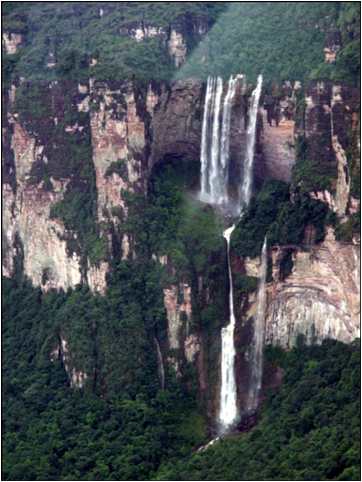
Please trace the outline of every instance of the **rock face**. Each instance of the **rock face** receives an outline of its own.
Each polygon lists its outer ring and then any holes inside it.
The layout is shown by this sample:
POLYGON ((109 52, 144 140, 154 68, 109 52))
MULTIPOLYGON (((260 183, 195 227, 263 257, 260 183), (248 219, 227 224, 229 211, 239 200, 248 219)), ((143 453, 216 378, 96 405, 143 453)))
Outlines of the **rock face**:
POLYGON ((6 54, 11 55, 16 54, 23 41, 23 35, 19 33, 5 32, 3 32, 2 37, 2 44, 5 50, 6 54))
POLYGON ((261 144, 263 152, 263 158, 265 165, 265 169, 263 173, 263 177, 281 180, 286 182, 290 182, 292 168, 295 162, 294 137, 294 120, 282 119, 278 127, 274 126, 270 126, 267 122, 265 111, 263 113, 263 128, 261 144))
POLYGON ((36 113, 26 111, 16 102, 18 90, 27 86, 12 87, 7 98, 7 114, 4 119, 3 200, 4 225, 3 242, 4 248, 4 275, 13 276, 15 267, 21 260, 25 275, 36 285, 40 285, 46 290, 72 287, 81 282, 87 282, 93 290, 103 292, 105 288, 105 278, 108 267, 105 258, 96 265, 91 264, 80 243, 77 233, 67 229, 61 219, 52 216, 52 209, 70 195, 85 191, 97 198, 97 211, 93 222, 103 224, 104 235, 108 237, 110 254, 115 244, 121 246, 117 255, 125 257, 129 254, 130 241, 126 234, 119 230, 116 234, 117 239, 113 244, 112 234, 127 215, 122 194, 126 191, 146 192, 150 135, 149 130, 150 114, 147 109, 153 109, 158 98, 150 85, 147 93, 127 83, 109 84, 88 83, 67 85, 45 84, 35 91, 44 102, 44 111, 39 119, 36 113), (79 176, 79 169, 83 162, 85 174, 79 176), (92 188, 93 171, 96 184, 92 188))
POLYGON ((148 126, 150 118, 146 106, 158 102, 152 91, 144 98, 144 92, 135 89, 131 83, 114 82, 109 84, 101 83, 91 84, 89 96, 90 109, 90 123, 92 147, 92 156, 96 178, 98 222, 108 224, 106 231, 108 238, 110 251, 114 252, 116 245, 121 247, 113 254, 126 258, 129 254, 129 239, 127 233, 123 232, 121 225, 123 220, 127 217, 127 209, 124 198, 124 192, 146 192, 146 188, 148 172, 147 158, 150 136, 148 132, 148 126))
MULTIPOLYGON (((168 84, 151 82, 147 87, 128 82, 95 82, 91 80, 79 84, 75 82, 44 84, 36 91, 43 111, 40 117, 21 107, 18 97, 23 85, 11 87, 7 100, 7 114, 4 124, 4 220, 6 228, 3 236, 6 249, 4 259, 5 273, 10 276, 14 270, 14 256, 22 244, 24 272, 36 284, 48 288, 67 288, 86 281, 94 290, 104 291, 107 268, 106 255, 94 266, 87 257, 78 233, 67 227, 59 217, 52 215, 55 207, 74 193, 90 192, 96 202, 96 212, 93 216, 107 245, 108 255, 124 259, 132 254, 132 240, 122 226, 127 214, 124 192, 146 193, 149 176, 155 167, 169 160, 186 159, 198 165, 200 155, 201 129, 205 84, 196 80, 178 81, 168 84), (91 176, 79 175, 78 157, 84 165, 83 172, 90 172, 91 176)), ((239 163, 244 144, 248 101, 247 93, 239 91, 236 96, 231 125, 230 154, 235 164, 239 163)), ((259 128, 257 144, 262 145, 259 128)))
POLYGON ((68 343, 66 339, 60 336, 59 344, 56 348, 52 353, 52 360, 59 359, 61 360, 67 373, 69 377, 71 386, 74 388, 83 388, 88 377, 87 373, 84 372, 75 368, 73 362, 71 354, 69 350, 68 343))
POLYGON ((198 161, 200 156, 201 130, 203 103, 203 85, 200 81, 188 80, 174 82, 169 86, 163 85, 158 104, 155 109, 152 121, 153 142, 151 151, 150 166, 154 166, 159 161, 175 158, 181 159, 184 157, 198 161))
MULTIPOLYGON (((293 246, 273 248, 271 255, 272 262, 273 280, 267 284, 266 342, 281 346, 285 348, 291 348, 296 342, 298 335, 304 335, 308 343, 319 342, 326 338, 332 338, 348 343, 360 336, 359 312, 360 284, 360 262, 359 245, 354 243, 341 243, 335 240, 333 230, 329 228, 325 240, 319 245, 297 247, 293 246), (282 264, 288 255, 293 265, 291 273, 284 277, 282 264)), ((260 260, 246 260, 245 265, 246 273, 254 277, 260 260)), ((255 308, 255 301, 253 295, 249 300, 249 307, 246 318, 253 316, 255 308)))
POLYGON ((44 149, 22 126, 15 116, 9 118, 7 129, 4 135, 12 135, 10 148, 7 154, 11 153, 14 161, 14 168, 9 171, 7 181, 3 186, 4 214, 4 241, 6 246, 4 262, 5 274, 9 276, 13 275, 17 264, 21 263, 24 274, 32 280, 34 284, 42 286, 45 290, 51 288, 66 288, 74 286, 81 282, 80 261, 76 254, 69 257, 66 248, 66 235, 64 225, 58 220, 50 220, 50 208, 63 197, 68 180, 59 181, 51 178, 52 191, 44 189, 43 182, 37 185, 31 184, 29 179, 32 168, 44 149), (13 184, 9 183, 13 176, 13 184))
POLYGON ((158 39, 170 56, 176 68, 178 68, 186 61, 186 57, 194 45, 198 43, 205 35, 208 31, 210 27, 208 18, 201 16, 197 16, 190 14, 174 19, 174 21, 167 25, 158 25, 145 21, 137 21, 124 25, 120 29, 120 34, 129 36, 133 38, 139 43, 148 39, 158 39))
POLYGON ((171 275, 169 283, 164 287, 164 301, 167 317, 167 347, 165 342, 161 348, 164 353, 168 353, 168 361, 176 371, 177 375, 189 383, 190 372, 194 374, 194 379, 191 383, 197 383, 198 389, 198 397, 212 426, 217 417, 219 401, 220 381, 220 364, 219 355, 221 347, 221 327, 227 323, 227 288, 226 249, 222 249, 214 255, 210 262, 216 268, 212 275, 198 275, 192 270, 184 277, 179 277, 169 257, 162 257, 159 261, 167 268, 167 273, 171 275))
MULTIPOLYGON (((145 86, 132 82, 93 82, 43 84, 37 94, 39 111, 29 111, 18 99, 23 85, 12 86, 5 99, 6 114, 3 125, 3 274, 10 277, 21 270, 33 283, 44 290, 74 287, 80 283, 87 283, 93 291, 105 292, 110 259, 131 259, 135 256, 133 239, 124 227, 127 216, 126 193, 146 194, 150 177, 167 162, 188 160, 199 167, 201 131, 205 84, 195 80, 177 81, 170 84, 152 82, 145 86), (106 241, 106 251, 97 261, 93 261, 76 226, 69 227, 59 213, 59 204, 76 200, 85 193, 92 200, 95 234, 106 241)), ((349 342, 359 335, 359 252, 357 244, 338 243, 330 232, 322 245, 278 247, 272 249, 273 279, 267 285, 266 341, 290 348, 301 333, 311 342, 330 337, 349 342), (280 268, 286 255, 293 261, 292 271, 285 276, 280 268)), ((213 261, 220 271, 215 279, 205 278, 201 272, 170 283, 164 290, 164 303, 167 315, 167 341, 155 339, 160 380, 164 380, 164 364, 167 360, 182 377, 190 365, 196 368, 199 394, 210 420, 215 420, 218 412, 220 376, 220 334, 228 315, 226 252, 213 261), (214 321, 205 324, 202 313, 215 304, 215 299, 220 301, 214 321)), ((350 142, 349 130, 357 126, 354 92, 342 87, 316 83, 307 91, 306 108, 302 119, 296 122, 296 135, 307 138, 309 154, 336 172, 336 192, 316 192, 311 195, 328 203, 341 218, 357 211, 358 203, 351 197, 350 164, 347 153, 350 142)), ((277 128, 268 129, 259 114, 256 150, 256 177, 260 180, 270 177, 289 181, 294 158, 286 144, 292 135, 293 121, 289 121, 277 128)), ((255 310, 255 294, 248 294, 237 309, 239 323, 235 335, 238 352, 236 367, 240 401, 247 382, 248 346, 252 337, 252 320, 255 310)), ((230 156, 236 166, 245 146, 245 131, 249 98, 241 89, 236 96, 231 125, 230 156)), ((73 387, 81 387, 93 377, 91 368, 78 369, 64 334, 56 351, 62 359, 73 387)), ((234 260, 233 269, 252 276, 258 276, 258 260, 234 260)), ((158 259, 172 271, 172 260, 158 259)))
POLYGON ((336 56, 341 47, 342 44, 341 35, 339 31, 332 31, 331 33, 330 31, 326 37, 326 39, 324 51, 325 59, 325 63, 334 63, 336 59, 336 56))
POLYGON ((191 288, 186 282, 179 285, 173 285, 169 288, 164 288, 164 302, 167 313, 168 325, 168 338, 171 349, 176 350, 180 348, 180 339, 188 336, 189 332, 189 326, 191 319, 192 310, 191 301, 191 288), (181 332, 182 329, 183 335, 181 332))
POLYGON ((303 139, 306 145, 306 158, 312 160, 318 160, 321 174, 335 178, 334 192, 330 193, 315 192, 313 196, 328 203, 331 209, 341 217, 348 214, 350 200, 351 180, 351 172, 352 165, 359 162, 359 155, 347 162, 347 150, 353 148, 355 133, 358 129, 358 124, 355 120, 359 115, 359 94, 356 89, 340 85, 334 85, 329 82, 312 82, 306 89, 304 114, 298 116, 298 121, 296 125, 296 135, 297 141, 303 139))
MULTIPOLYGON (((76 243, 77 235, 68 231, 61 220, 51 216, 51 209, 64 199, 67 190, 72 181, 73 172, 66 175, 63 166, 56 165, 60 155, 65 156, 69 153, 56 144, 59 140, 58 130, 61 119, 50 112, 47 118, 32 121, 24 111, 20 114, 9 96, 7 105, 8 113, 3 134, 6 147, 4 151, 4 188, 3 192, 4 210, 4 232, 3 241, 6 247, 4 262, 6 275, 12 276, 17 268, 22 269, 25 275, 36 285, 42 286, 43 290, 74 287, 86 278, 80 254, 75 250, 69 251, 69 242, 72 238, 76 243)), ((76 137, 81 144, 86 124, 81 125, 77 123, 73 125, 64 125, 64 141, 72 143, 76 137)), ((97 269, 93 267, 93 273, 88 282, 97 277, 97 289, 102 291, 105 286, 104 274, 96 273, 97 269)), ((56 103, 59 99, 57 86, 50 86, 42 92, 56 103)))
MULTIPOLYGON (((348 344, 360 337, 360 250, 359 239, 349 244, 336 241, 332 227, 328 229, 325 239, 322 243, 315 245, 306 244, 299 246, 277 246, 269 249, 270 274, 266 286, 266 305, 264 343, 282 347, 287 350, 293 348, 301 336, 306 344, 320 343, 325 339, 332 338, 348 344)), ((251 358, 254 326, 257 309, 257 296, 256 292, 241 295, 235 290, 237 320, 235 335, 236 358, 235 363, 238 403, 241 416, 242 427, 251 416, 246 410, 251 377, 251 358)), ((262 386, 259 395, 259 402, 265 397, 268 388, 281 384, 282 372, 264 361, 263 369, 262 386)), ((258 257, 253 259, 247 258, 243 259, 233 258, 233 272, 255 277, 259 276, 261 259, 258 257)))

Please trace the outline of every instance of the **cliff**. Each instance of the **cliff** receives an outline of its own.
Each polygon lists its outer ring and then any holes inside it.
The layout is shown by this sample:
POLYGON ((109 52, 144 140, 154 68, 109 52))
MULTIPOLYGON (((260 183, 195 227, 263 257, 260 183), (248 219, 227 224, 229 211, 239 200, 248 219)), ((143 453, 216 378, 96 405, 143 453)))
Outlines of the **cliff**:
MULTIPOLYGON (((132 262, 140 255, 137 248, 140 232, 130 228, 135 216, 129 212, 130 196, 148 197, 153 182, 168 165, 179 166, 186 174, 188 188, 195 193, 199 188, 201 128, 205 84, 195 80, 141 83, 127 81, 101 82, 92 80, 84 82, 56 82, 37 85, 23 82, 11 86, 6 98, 6 112, 4 125, 3 208, 4 275, 10 277, 21 273, 45 291, 72 288, 79 284, 86 284, 95 292, 105 293, 109 276, 115 263, 121 260, 132 262)), ((310 343, 330 337, 349 343, 359 336, 359 260, 358 237, 346 242, 336 241, 333 229, 329 228, 325 241, 315 244, 313 228, 307 226, 302 245, 273 246, 269 252, 272 277, 267 284, 266 342, 291 348, 301 333, 310 343)), ((322 190, 305 176, 301 184, 293 178, 294 185, 305 190, 312 189, 310 196, 323 202, 344 222, 356 211, 358 203, 352 186, 355 172, 358 168, 356 131, 358 111, 355 92, 342 86, 317 83, 307 89, 305 99, 296 90, 283 98, 286 103, 292 98, 298 106, 291 120, 282 122, 280 127, 268 127, 261 108, 258 120, 255 171, 256 189, 267 179, 291 180, 293 172, 309 159, 317 159, 322 177, 328 175, 332 181, 322 190)), ((172 366, 187 383, 190 366, 195 371, 200 401, 204 404, 209 420, 214 420, 218 410, 220 359, 220 331, 227 319, 227 275, 225 246, 208 258, 210 274, 194 268, 192 262, 183 274, 178 272, 176 260, 162 252, 152 256, 170 273, 166 282, 162 282, 163 302, 166 316, 165 337, 158 328, 154 334, 154 350, 161 384, 167 366, 172 366), (216 312, 211 314, 209 309, 216 306, 216 312)), ((253 291, 246 295, 235 287, 237 303, 236 360, 240 404, 245 394, 242 387, 248 386, 248 360, 256 298, 253 291)), ((70 328, 65 325, 50 351, 62 360, 73 386, 82 387, 94 383, 94 361, 87 364, 78 359, 70 328)), ((230 151, 236 173, 245 147, 245 122, 249 102, 247 93, 240 91, 235 102, 231 126, 230 151)), ((253 277, 258 277, 258 258, 233 259, 233 272, 253 277)), ((268 373, 272 383, 281 378, 279 372, 268 373)))
MULTIPOLYGON (((331 338, 349 343, 360 336, 359 313, 359 244, 338 242, 335 238, 333 230, 329 227, 325 240, 317 245, 275 247, 271 249, 270 256, 272 278, 267 285, 266 341, 287 348, 294 345, 299 334, 303 335, 308 343, 320 342, 324 339, 331 338), (283 269, 287 256, 292 265, 291 272, 285 276, 283 269)), ((259 259, 245 259, 245 271, 248 276, 257 276, 259 259)), ((251 317, 255 311, 255 301, 252 295, 246 317, 251 317)))
POLYGON ((171 86, 151 84, 145 89, 129 82, 90 83, 53 83, 13 85, 6 99, 7 112, 4 117, 4 160, 3 164, 4 198, 4 241, 6 246, 4 260, 5 274, 10 277, 15 272, 14 255, 21 248, 24 273, 36 285, 42 285, 44 289, 73 287, 80 282, 87 282, 94 291, 105 289, 105 278, 109 256, 126 258, 129 254, 131 242, 123 228, 122 222, 128 216, 124 197, 127 192, 146 193, 149 176, 156 161, 172 156, 188 156, 195 160, 198 156, 200 124, 193 117, 197 105, 192 101, 200 98, 200 86, 188 83, 176 83, 171 86), (88 238, 104 247, 95 253, 90 252, 90 243, 88 238), (78 218, 77 208, 84 210, 82 214, 88 218, 88 225, 83 226, 84 219, 78 218), (177 132, 177 136, 163 136, 166 121, 170 134, 177 132), (189 95, 190 103, 184 102, 189 95))

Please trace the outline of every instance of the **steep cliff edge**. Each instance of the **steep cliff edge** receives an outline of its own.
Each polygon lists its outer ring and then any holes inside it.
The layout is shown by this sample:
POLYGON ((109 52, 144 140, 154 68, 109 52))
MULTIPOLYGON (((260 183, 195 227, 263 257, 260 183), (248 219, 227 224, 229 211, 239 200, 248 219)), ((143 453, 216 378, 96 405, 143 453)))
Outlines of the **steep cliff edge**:
POLYGON ((313 197, 326 203, 342 220, 345 215, 355 213, 359 195, 358 182, 360 170, 360 162, 358 134, 360 103, 358 89, 328 82, 314 82, 307 86, 304 99, 300 99, 297 111, 296 137, 297 162, 295 167, 294 180, 297 186, 303 190, 310 192, 313 197))
MULTIPOLYGON (((276 247, 272 249, 270 254, 271 258, 272 279, 267 286, 266 341, 287 348, 295 345, 298 335, 303 335, 308 343, 320 343, 323 339, 330 338, 337 339, 348 344, 360 336, 359 311, 359 291, 360 275, 359 268, 360 264, 359 245, 355 243, 342 243, 335 240, 333 230, 329 227, 325 240, 318 245, 276 247), (285 275, 284 268, 287 257, 292 265, 290 274, 285 275)), ((248 276, 256 276, 258 267, 258 260, 246 259, 245 264, 245 271, 248 276)), ((246 317, 249 318, 255 311, 255 303, 251 297, 246 317)))
MULTIPOLYGON (((355 89, 326 82, 314 82, 298 92, 293 136, 296 148, 295 163, 289 163, 290 185, 276 181, 266 181, 237 226, 232 244, 234 251, 232 259, 236 305, 239 323, 235 329, 236 367, 238 386, 238 399, 241 413, 245 413, 251 369, 251 350, 258 304, 256 293, 261 261, 260 256, 264 239, 268 241, 268 274, 265 288, 266 302, 264 342, 290 351, 302 338, 307 344, 319 344, 329 338, 349 344, 360 337, 360 273, 359 192, 357 188, 359 181, 359 95, 355 89)), ((281 374, 266 362, 263 374, 262 398, 269 386, 279 382, 281 374)), ((271 178, 283 179, 283 164, 280 172, 274 171, 271 162, 271 178)), ((267 130, 268 136, 280 128, 272 127, 267 130)), ((266 142, 278 142, 278 135, 266 142)))
MULTIPOLYGON (((112 263, 137 257, 136 243, 139 233, 131 230, 128 223, 129 196, 148 196, 150 179, 170 163, 195 167, 192 171, 199 172, 202 108, 206 84, 193 80, 168 83, 151 82, 147 86, 130 82, 80 82, 12 86, 7 97, 4 136, 3 192, 4 222, 4 276, 12 276, 21 269, 31 281, 45 290, 74 287, 80 283, 87 283, 93 291, 105 292, 107 274, 112 263)), ((288 347, 294 344, 298 333, 303 333, 310 341, 314 332, 317 340, 330 336, 349 342, 357 335, 356 319, 358 314, 357 247, 333 240, 330 233, 327 244, 312 246, 304 252, 302 247, 273 247, 274 273, 279 272, 287 257, 293 268, 293 277, 276 277, 268 288, 267 340, 288 347), (333 253, 341 253, 341 266, 351 266, 352 279, 334 277, 333 289, 321 288, 329 283, 333 253), (310 268, 315 273, 308 278, 306 273, 310 268), (329 325, 322 320, 327 316, 331 321, 329 325), (349 296, 344 285, 351 287, 349 296)), ((347 222, 359 205, 353 184, 358 167, 358 109, 356 93, 342 86, 316 83, 307 90, 306 101, 300 96, 296 116, 295 133, 297 157, 293 182, 304 191, 313 187, 310 197, 327 204, 339 217, 340 223, 347 222), (309 169, 308 159, 320 160, 309 169), (326 187, 322 192, 315 181, 326 187)), ((161 351, 174 353, 170 359, 183 372, 188 363, 197 365, 199 387, 205 400, 211 400, 208 411, 215 414, 217 406, 217 383, 209 384, 208 379, 218 372, 217 346, 222 319, 210 329, 190 328, 191 322, 213 298, 201 281, 182 278, 164 287, 164 300, 168 321, 168 343, 161 343, 161 351), (215 394, 208 393, 211 386, 215 394)), ((283 126, 268 129, 259 116, 255 173, 258 183, 264 178, 289 179, 294 162, 292 154, 285 155, 285 169, 276 169, 276 156, 270 155, 271 143, 279 153, 285 142, 283 126)), ((231 154, 236 164, 245 144, 245 123, 248 101, 245 91, 240 93, 234 109, 230 140, 231 154)), ((241 327, 255 309, 252 294, 239 312, 241 327)), ((198 190, 198 177, 185 167, 192 191, 198 190)), ((255 261, 246 262, 243 271, 250 277, 256 277, 255 261)), ((314 228, 307 227, 304 236, 308 243, 314 242, 314 228)), ((248 340, 248 328, 242 328, 238 339, 248 340)), ((162 249, 158 257, 164 259, 162 249)), ((347 268, 340 269, 340 277, 347 268)), ((171 257, 167 264, 175 262, 171 257)))
MULTIPOLYGON (((68 164, 59 165, 57 161, 70 154, 72 142, 87 142, 82 131, 87 129, 86 124, 79 125, 72 131, 70 126, 65 127, 64 112, 60 106, 57 114, 47 115, 41 109, 49 106, 51 90, 35 93, 44 96, 42 104, 34 117, 27 108, 31 101, 24 108, 20 115, 15 105, 15 98, 8 98, 8 110, 4 134, 7 147, 4 152, 5 160, 4 164, 5 180, 3 195, 4 208, 4 234, 5 240, 4 262, 7 275, 13 275, 17 264, 36 285, 42 285, 45 289, 62 287, 66 289, 80 283, 82 278, 81 260, 77 251, 67 249, 67 243, 77 238, 67 231, 62 220, 52 218, 50 214, 51 208, 63 199, 71 178, 64 175, 68 164), (59 158, 61 150, 59 136, 60 124, 64 130, 63 140, 67 145, 59 158), (21 249, 21 256, 17 254, 17 249, 21 249)), ((52 91, 54 103, 64 101, 64 90, 54 86, 52 91)), ((18 90, 13 86, 13 93, 18 90)))
POLYGON ((12 86, 7 99, 3 133, 4 145, 3 176, 4 228, 4 274, 10 276, 15 273, 14 257, 21 246, 24 274, 35 284, 47 289, 72 287, 81 282, 87 282, 93 290, 104 291, 107 268, 110 258, 126 258, 130 253, 132 241, 124 230, 124 222, 127 217, 126 195, 130 193, 146 194, 148 181, 153 164, 173 156, 186 156, 194 160, 198 158, 200 125, 197 121, 197 103, 200 99, 200 84, 176 83, 169 86, 152 83, 146 89, 130 82, 96 83, 91 81, 86 83, 21 84, 12 86), (165 135, 166 124, 178 137, 165 135), (183 102, 188 95, 192 100, 188 103, 183 102), (179 145, 185 148, 180 154, 179 145), (184 114, 186 122, 181 121, 184 114))

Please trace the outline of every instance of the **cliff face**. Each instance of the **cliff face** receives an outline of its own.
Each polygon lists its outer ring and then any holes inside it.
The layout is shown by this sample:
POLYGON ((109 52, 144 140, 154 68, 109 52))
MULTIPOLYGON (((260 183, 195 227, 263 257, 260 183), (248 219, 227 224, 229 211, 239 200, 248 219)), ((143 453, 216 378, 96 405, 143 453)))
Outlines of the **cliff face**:
MULTIPOLYGON (((35 94, 42 97, 44 110, 38 113, 35 104, 26 109, 21 107, 21 99, 16 101, 19 92, 24 86, 12 86, 7 101, 7 113, 4 120, 3 204, 4 212, 4 274, 10 276, 15 273, 14 257, 21 248, 24 273, 34 284, 47 289, 72 287, 81 282, 87 282, 94 291, 104 291, 108 256, 127 257, 130 253, 132 241, 122 227, 127 216, 127 209, 124 197, 127 192, 146 193, 148 178, 154 164, 170 157, 181 155, 197 160, 199 149, 201 128, 199 118, 201 84, 178 82, 170 86, 151 83, 146 89, 129 82, 97 83, 91 82, 82 84, 60 85, 56 83, 43 85, 35 94), (64 226, 64 217, 50 211, 61 202, 70 204, 70 195, 85 194, 85 202, 92 202, 96 208, 90 212, 106 242, 108 255, 104 254, 96 263, 92 263, 79 235, 71 226, 64 226)), ((31 95, 31 91, 25 89, 25 95, 31 95)))
POLYGON ((357 202, 354 197, 358 194, 351 191, 351 177, 357 177, 356 173, 359 166, 358 127, 359 105, 359 94, 357 89, 340 85, 335 85, 330 82, 314 82, 307 88, 305 96, 305 108, 301 110, 296 127, 296 142, 303 140, 305 148, 304 156, 309 160, 318 160, 318 168, 319 174, 333 178, 332 184, 329 190, 315 189, 311 196, 327 203, 331 209, 341 217, 351 213, 357 202))
MULTIPOLYGON (((333 228, 329 227, 324 241, 319 244, 276 246, 269 249, 268 258, 268 276, 265 288, 266 302, 264 342, 287 350, 293 348, 301 336, 306 344, 318 344, 329 337, 349 344, 360 337, 360 246, 357 237, 350 243, 336 241, 333 228)), ((252 383, 250 376, 253 361, 252 356, 253 335, 258 306, 256 291, 240 294, 236 289, 235 296, 237 303, 235 307, 238 319, 235 332, 237 393, 240 411, 242 415, 247 405, 248 391, 252 383)), ((259 257, 242 259, 234 257, 232 261, 233 272, 253 277, 259 277, 261 262, 259 257)), ((281 383, 282 371, 265 361, 263 368, 263 377, 259 401, 263 399, 268 389, 281 383)), ((242 424, 253 423, 248 414, 247 420, 242 420, 242 424)))
MULTIPOLYGON (((30 92, 21 93, 27 84, 12 86, 7 96, 3 135, 4 154, 3 171, 3 273, 11 278, 20 270, 36 285, 44 290, 74 287, 80 283, 87 283, 93 291, 104 292, 111 259, 133 259, 136 255, 133 238, 127 230, 127 196, 131 193, 147 194, 150 176, 169 161, 177 162, 186 159, 198 165, 200 153, 202 116, 205 84, 192 80, 142 85, 132 82, 56 83, 44 84, 35 92, 36 106, 24 102, 30 92), (66 208, 77 211, 77 206, 89 206, 85 212, 89 231, 83 231, 83 213, 73 220, 66 208), (97 248, 96 253, 89 251, 88 238, 97 248)), ((301 333, 311 342, 330 337, 349 342, 359 335, 359 254, 357 239, 352 243, 337 242, 331 230, 320 245, 310 245, 307 235, 305 246, 274 247, 271 252, 273 278, 267 285, 266 341, 290 348, 301 333), (293 266, 285 275, 285 259, 293 266)), ((167 341, 156 340, 160 378, 167 363, 173 365, 179 375, 184 375, 190 366, 196 368, 199 393, 211 420, 215 419, 218 409, 220 366, 220 330, 227 322, 227 272, 224 252, 213 262, 221 270, 214 278, 195 273, 164 286, 164 304, 167 316, 167 341), (216 322, 207 326, 203 324, 202 312, 215 305, 217 299, 222 308, 216 322)), ((335 191, 315 191, 311 195, 326 202, 342 218, 356 211, 359 202, 353 197, 350 172, 358 167, 355 153, 350 159, 349 149, 358 125, 355 93, 345 87, 316 84, 307 92, 305 111, 296 121, 295 137, 306 139, 310 155, 336 172, 335 191)), ((295 153, 286 144, 293 136, 293 119, 278 128, 266 126, 260 114, 256 150, 256 185, 266 178, 289 180, 295 153), (275 159, 281 156, 284 163, 279 170, 275 159)), ((243 397, 243 386, 247 386, 248 347, 252 336, 252 320, 256 307, 256 296, 252 294, 240 297, 236 335, 239 400, 243 397)), ((65 327, 53 351, 62 359, 72 384, 80 387, 93 378, 92 369, 77 362, 65 327)), ((231 158, 236 165, 245 146, 245 122, 249 100, 245 92, 239 92, 234 108, 230 144, 231 158)), ((232 270, 258 277, 258 259, 234 260, 232 270)), ((173 260, 164 258, 158 260, 172 271, 173 260)))
MULTIPOLYGON (((290 246, 273 248, 270 254, 272 265, 272 279, 267 286, 266 341, 287 348, 293 347, 299 334, 304 335, 308 343, 319 342, 326 338, 333 338, 347 343, 352 341, 360 335, 359 315, 359 268, 360 264, 359 245, 355 243, 342 243, 335 240, 333 231, 330 227, 325 239, 320 245, 290 246), (291 272, 286 277, 282 270, 287 256, 292 264, 291 272)), ((259 259, 246 259, 245 264, 246 273, 250 276, 255 276, 258 271, 259 259)), ((255 311, 255 300, 251 297, 246 317, 254 316, 255 311)))
POLYGON ((21 46, 23 42, 23 35, 19 33, 11 32, 3 32, 2 37, 2 44, 5 50, 6 54, 11 55, 15 54, 18 52, 19 46, 21 46))
POLYGON ((4 216, 4 243, 7 248, 4 252, 5 274, 9 276, 14 274, 16 266, 24 270, 24 274, 30 278, 35 285, 42 285, 45 289, 62 287, 66 288, 74 286, 81 281, 80 260, 76 254, 68 255, 66 247, 67 234, 62 221, 50 219, 50 210, 52 206, 63 198, 69 179, 61 179, 49 176, 46 187, 44 178, 38 182, 33 180, 34 167, 42 158, 46 164, 47 160, 44 152, 45 142, 34 132, 29 132, 19 120, 19 115, 15 112, 8 115, 4 133, 6 146, 4 170, 6 174, 3 190, 4 216))
POLYGON ((159 97, 159 102, 155 107, 152 122, 152 128, 153 140, 151 152, 150 164, 153 168, 158 162, 166 161, 169 159, 181 159, 186 158, 198 162, 200 154, 202 113, 203 105, 203 83, 195 80, 173 82, 171 85, 163 84, 159 97))

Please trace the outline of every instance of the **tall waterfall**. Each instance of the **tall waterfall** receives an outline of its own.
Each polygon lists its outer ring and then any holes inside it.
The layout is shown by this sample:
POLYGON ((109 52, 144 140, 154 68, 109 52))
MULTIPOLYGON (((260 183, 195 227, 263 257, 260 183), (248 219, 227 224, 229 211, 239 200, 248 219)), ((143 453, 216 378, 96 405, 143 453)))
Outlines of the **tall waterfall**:
POLYGON ((221 78, 209 77, 207 83, 202 130, 201 157, 201 189, 200 198, 204 201, 217 205, 227 204, 228 198, 229 143, 231 119, 231 112, 236 89, 237 81, 243 76, 239 75, 234 77, 230 77, 223 103, 222 104, 223 86, 223 82, 221 78))
POLYGON ((251 104, 249 110, 249 115, 247 131, 247 140, 246 155, 244 163, 243 181, 242 183, 240 196, 242 207, 248 206, 252 194, 253 174, 253 166, 255 149, 256 133, 258 109, 262 86, 262 75, 259 75, 257 81, 257 85, 252 93, 251 100, 251 104))
POLYGON ((224 432, 233 425, 237 418, 237 401, 236 384, 234 370, 235 351, 234 340, 235 318, 234 309, 233 292, 232 273, 230 259, 230 238, 235 226, 235 224, 224 231, 223 235, 226 240, 227 244, 228 276, 229 274, 229 298, 230 320, 228 325, 222 328, 221 336, 222 340, 221 363, 221 388, 220 409, 219 420, 221 427, 221 431, 224 432))
MULTIPOLYGON (((221 433, 225 433, 234 425, 238 418, 237 395, 235 375, 235 351, 234 340, 235 320, 233 296, 233 287, 230 254, 230 239, 232 233, 236 224, 225 230, 223 234, 227 242, 227 249, 229 284, 229 305, 230 317, 229 324, 222 328, 221 336, 222 340, 221 365, 221 388, 219 420, 221 433)), ((240 190, 240 209, 246 207, 249 203, 252 192, 252 180, 258 109, 262 85, 262 76, 259 75, 256 87, 252 94, 247 133, 246 157, 244 163, 244 174, 242 186, 240 190)), ((223 128, 225 124, 225 134, 221 134, 226 149, 221 151, 227 153, 226 160, 221 161, 223 166, 227 165, 228 157, 230 121, 231 110, 229 106, 232 101, 226 95, 224 103, 223 128)), ((261 342, 258 338, 254 344, 256 352, 255 361, 258 365, 255 369, 256 373, 251 376, 256 379, 255 386, 258 387, 261 382, 263 335, 264 329, 261 335, 261 342), (260 383, 258 381, 260 377, 260 383)), ((258 313, 260 303, 260 310, 265 310, 265 301, 261 299, 258 305, 258 313)), ((225 193, 227 186, 227 176, 220 176, 225 184, 225 193)), ((231 87, 233 78, 229 82, 229 88, 228 93, 236 87, 231 87)), ((257 401, 258 388, 252 395, 257 401)), ((263 286, 265 285, 266 267, 265 272, 263 286)), ((251 403, 255 405, 254 398, 251 403)), ((265 247, 264 251, 266 252, 266 242, 265 247)))
POLYGON ((251 348, 251 374, 247 400, 247 411, 250 412, 254 411, 257 407, 258 401, 258 397, 261 387, 262 381, 263 359, 264 338, 265 330, 266 291, 265 287, 267 271, 267 238, 265 237, 261 255, 261 263, 259 276, 259 281, 257 297, 257 309, 254 326, 253 342, 251 348))

